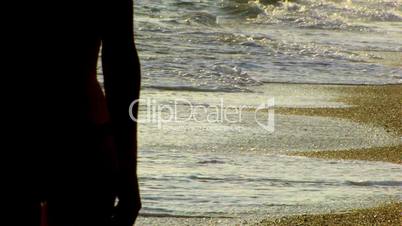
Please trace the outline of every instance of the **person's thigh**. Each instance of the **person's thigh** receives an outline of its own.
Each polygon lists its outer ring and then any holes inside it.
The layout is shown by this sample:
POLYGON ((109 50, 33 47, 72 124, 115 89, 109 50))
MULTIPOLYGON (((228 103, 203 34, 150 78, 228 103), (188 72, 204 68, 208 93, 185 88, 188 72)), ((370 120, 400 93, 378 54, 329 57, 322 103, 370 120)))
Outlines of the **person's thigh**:
POLYGON ((97 195, 85 193, 87 195, 81 194, 77 195, 67 191, 59 197, 49 199, 48 204, 48 221, 50 226, 103 226, 110 225, 111 215, 114 201, 110 195, 106 193, 96 192, 97 195))
POLYGON ((24 200, 20 202, 20 201, 15 200, 16 203, 10 204, 13 206, 7 206, 6 209, 7 207, 5 218, 2 219, 3 222, 6 222, 7 225, 14 226, 28 225, 31 226, 40 226, 40 222, 41 218, 40 213, 40 202, 27 199, 24 200))
POLYGON ((53 178, 50 187, 50 194, 48 198, 48 213, 50 226, 93 226, 109 225, 114 203, 114 193, 113 189, 115 181, 115 173, 114 146, 110 136, 107 134, 89 130, 79 136, 76 135, 67 145, 61 148, 65 157, 59 160, 59 165, 54 167, 58 173, 53 178))

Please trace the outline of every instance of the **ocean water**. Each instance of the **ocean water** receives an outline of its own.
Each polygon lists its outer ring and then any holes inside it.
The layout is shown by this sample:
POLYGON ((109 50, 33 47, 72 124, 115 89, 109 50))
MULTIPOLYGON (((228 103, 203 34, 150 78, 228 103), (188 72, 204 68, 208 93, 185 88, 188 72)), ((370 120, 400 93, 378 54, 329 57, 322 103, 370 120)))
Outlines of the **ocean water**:
POLYGON ((219 92, 207 92, 175 90, 143 89, 142 96, 153 100, 145 100, 140 107, 139 119, 152 118, 139 124, 139 178, 143 207, 140 215, 149 219, 140 219, 139 225, 237 225, 236 219, 258 222, 268 216, 339 211, 355 208, 372 206, 392 200, 402 200, 402 165, 380 162, 327 160, 312 159, 285 155, 293 151, 344 150, 359 148, 390 146, 401 144, 402 140, 385 129, 334 118, 275 114, 274 131, 270 132, 255 121, 266 119, 269 112, 254 112, 253 109, 268 96, 275 96, 276 106, 319 107, 349 107, 341 102, 336 102, 341 93, 318 89, 311 85, 275 84, 261 85, 257 93, 219 92), (237 114, 228 121, 206 120, 208 114, 201 110, 194 113, 194 106, 212 106, 220 105, 220 100, 224 100, 224 106, 238 106, 242 103, 247 103, 251 110, 244 110, 241 115, 241 120, 236 120, 237 114), (179 222, 173 217, 188 218, 192 220, 203 218, 222 218, 231 220, 222 222, 179 222), (173 106, 176 115, 170 119, 170 111, 154 111, 160 106, 173 106), (177 99, 189 101, 173 105, 172 101, 177 99), (197 119, 188 119, 191 112, 196 115, 197 119))
MULTIPOLYGON (((140 109, 140 119, 146 118, 149 110, 160 104, 170 104, 176 99, 186 99, 196 106, 215 106, 222 97, 227 105, 248 104, 255 108, 269 96, 274 96, 278 106, 317 107, 349 107, 337 99, 343 95, 310 88, 307 94, 301 86, 282 86, 283 83, 318 84, 402 84, 402 0, 298 0, 285 2, 234 0, 135 0, 135 38, 142 66, 142 97, 157 100, 149 105, 143 104, 140 109)), ((383 129, 331 118, 276 115, 276 131, 269 134, 256 124, 254 116, 249 112, 243 112, 244 120, 236 123, 228 123, 197 121, 150 123, 140 123, 139 175, 143 202, 142 216, 164 217, 169 216, 192 217, 235 217, 256 219, 267 216, 311 212, 327 212, 372 205, 391 199, 402 199, 402 169, 400 165, 380 162, 318 160, 284 155, 288 151, 330 150, 401 144, 401 139, 383 129)), ((176 110, 185 116, 189 111, 189 103, 181 103, 176 110)))
POLYGON ((269 1, 228 0, 135 0, 135 28, 137 45, 143 67, 143 87, 179 89, 234 91, 252 91, 254 86, 269 82, 304 83, 371 84, 402 83, 402 77, 402 0, 298 0, 285 3, 280 1, 276 4, 263 3, 269 1))

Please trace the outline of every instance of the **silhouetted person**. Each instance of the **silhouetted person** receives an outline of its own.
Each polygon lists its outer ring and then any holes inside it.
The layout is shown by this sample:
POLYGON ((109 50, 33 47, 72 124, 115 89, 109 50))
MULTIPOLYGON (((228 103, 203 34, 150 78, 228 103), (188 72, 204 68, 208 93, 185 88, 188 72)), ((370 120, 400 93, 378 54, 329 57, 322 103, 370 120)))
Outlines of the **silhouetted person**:
POLYGON ((140 80, 140 66, 133 39, 133 7, 132 0, 92 0, 40 1, 18 2, 10 10, 9 25, 3 28, 2 36, 6 38, 3 44, 2 88, 4 92, 2 104, 2 130, 5 135, 3 145, 3 158, 8 162, 3 183, 3 197, 7 218, 12 220, 6 225, 39 225, 41 208, 40 203, 47 202, 49 225, 71 226, 110 225, 112 221, 117 225, 132 225, 140 208, 140 201, 136 171, 136 125, 129 117, 129 106, 132 101, 139 98, 140 80), (105 96, 96 78, 97 58, 101 49, 105 96), (114 209, 115 197, 119 198, 119 205, 114 209))

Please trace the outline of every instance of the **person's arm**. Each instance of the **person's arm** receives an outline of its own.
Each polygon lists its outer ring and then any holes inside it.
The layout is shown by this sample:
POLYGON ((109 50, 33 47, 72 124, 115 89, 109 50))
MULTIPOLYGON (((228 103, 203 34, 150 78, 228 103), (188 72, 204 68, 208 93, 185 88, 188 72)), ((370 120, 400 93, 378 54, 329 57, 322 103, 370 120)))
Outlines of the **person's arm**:
MULTIPOLYGON (((115 137, 116 146, 119 170, 118 175, 118 186, 117 195, 119 199, 119 204, 117 210, 117 215, 118 225, 131 225, 133 224, 141 206, 136 170, 137 162, 137 132, 136 123, 132 121, 129 115, 129 107, 131 102, 139 98, 140 82, 140 66, 138 56, 134 45, 133 28, 133 4, 132 0, 108 0, 103 12, 104 16, 104 20, 102 23, 102 63, 104 78, 105 91, 110 118, 115 137)), ((137 118, 138 105, 133 109, 133 113, 137 118)))

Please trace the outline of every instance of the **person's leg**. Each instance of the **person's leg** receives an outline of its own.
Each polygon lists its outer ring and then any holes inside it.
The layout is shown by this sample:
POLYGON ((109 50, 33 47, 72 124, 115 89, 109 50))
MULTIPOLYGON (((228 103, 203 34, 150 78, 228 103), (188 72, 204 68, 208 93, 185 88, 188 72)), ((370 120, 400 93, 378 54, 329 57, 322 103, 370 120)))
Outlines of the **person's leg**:
POLYGON ((16 214, 13 222, 17 225, 25 225, 36 226, 40 226, 40 202, 38 201, 31 200, 27 202, 26 202, 22 205, 18 206, 21 208, 19 210, 15 212, 16 214))
MULTIPOLYGON (((40 222, 40 205, 41 197, 40 192, 41 186, 41 182, 38 170, 35 166, 28 161, 13 162, 14 163, 17 167, 10 168, 5 172, 9 174, 2 178, 2 191, 3 195, 2 202, 1 218, 3 223, 10 226, 19 226, 24 225, 35 226, 39 226, 40 222), (20 165, 24 167, 19 167, 20 165)), ((26 158, 34 161, 34 158, 26 158)))
POLYGON ((111 216, 113 206, 113 202, 112 198, 106 199, 106 193, 102 194, 100 192, 96 192, 98 195, 88 193, 80 195, 72 194, 66 191, 66 194, 60 194, 60 197, 55 198, 48 200, 48 207, 49 219, 48 217, 49 226, 110 226, 111 216))
MULTIPOLYGON (((114 205, 114 197, 112 187, 111 175, 103 171, 96 167, 94 167, 100 171, 86 170, 78 171, 64 176, 65 180, 60 185, 48 199, 49 226, 105 226, 110 225, 110 222, 114 205)), ((91 163, 86 166, 90 168, 94 166, 91 163)))
POLYGON ((3 207, 1 211, 2 221, 5 224, 11 226, 19 226, 23 225, 36 226, 40 225, 40 200, 24 191, 26 193, 19 193, 15 192, 15 194, 7 196, 4 200, 2 200, 3 207))
POLYGON ((111 216, 114 204, 114 194, 113 189, 115 169, 115 163, 113 155, 114 149, 110 135, 96 128, 81 131, 80 135, 76 134, 62 152, 67 153, 64 158, 60 160, 59 170, 59 174, 53 178, 52 192, 48 200, 49 226, 103 226, 110 225, 111 216))

